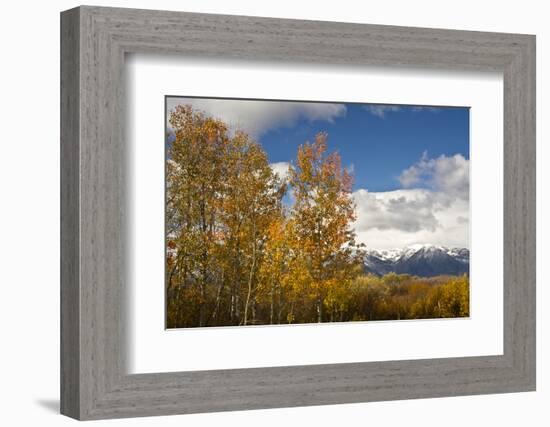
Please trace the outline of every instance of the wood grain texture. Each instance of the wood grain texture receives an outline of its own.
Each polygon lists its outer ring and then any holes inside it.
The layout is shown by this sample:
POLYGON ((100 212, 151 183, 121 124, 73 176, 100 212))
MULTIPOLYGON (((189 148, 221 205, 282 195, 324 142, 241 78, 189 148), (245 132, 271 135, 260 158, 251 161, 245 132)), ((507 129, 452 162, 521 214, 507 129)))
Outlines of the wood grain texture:
POLYGON ((79 10, 72 10, 65 13, 61 22, 61 96, 60 163, 62 167, 60 184, 61 188, 60 224, 61 234, 60 246, 61 250, 61 335, 60 344, 61 366, 60 375, 61 397, 61 412, 73 417, 78 417, 80 413, 80 383, 79 379, 80 365, 79 327, 80 323, 79 252, 79 104, 80 89, 79 84, 79 10))
POLYGON ((535 36, 231 16, 90 7, 82 7, 62 13, 62 180, 62 366, 61 390, 62 413, 78 419, 94 419, 297 406, 535 390, 535 36), (246 60, 285 61, 305 65, 315 63, 351 67, 374 65, 446 69, 501 71, 504 76, 504 195, 504 355, 495 356, 420 360, 128 375, 125 368, 125 293, 130 274, 126 256, 130 237, 126 223, 128 166, 126 162, 124 55, 128 53, 172 54, 182 56, 246 60))

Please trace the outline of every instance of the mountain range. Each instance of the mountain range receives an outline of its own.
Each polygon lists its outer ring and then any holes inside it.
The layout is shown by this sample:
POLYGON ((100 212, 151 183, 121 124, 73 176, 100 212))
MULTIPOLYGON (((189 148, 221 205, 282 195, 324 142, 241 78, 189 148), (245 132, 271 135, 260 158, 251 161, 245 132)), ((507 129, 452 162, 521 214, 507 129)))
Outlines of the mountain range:
POLYGON ((381 276, 391 272, 399 274, 408 274, 423 277, 429 277, 441 275, 456 275, 469 274, 469 261, 470 251, 466 248, 448 248, 440 246, 430 245, 413 245, 402 249, 380 250, 367 250, 365 260, 365 271, 377 275, 381 276))

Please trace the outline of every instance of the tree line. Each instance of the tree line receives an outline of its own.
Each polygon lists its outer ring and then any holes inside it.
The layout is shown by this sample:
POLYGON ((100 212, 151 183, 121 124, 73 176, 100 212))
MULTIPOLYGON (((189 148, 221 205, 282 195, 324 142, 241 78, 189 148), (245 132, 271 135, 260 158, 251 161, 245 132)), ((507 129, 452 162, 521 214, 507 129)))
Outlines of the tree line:
POLYGON ((348 308, 346 315, 346 320, 364 321, 369 320, 392 320, 415 319, 469 317, 469 279, 467 275, 459 276, 440 276, 427 278, 411 276, 406 274, 389 273, 381 277, 373 275, 363 275, 354 280, 350 288, 348 308))
POLYGON ((327 133, 318 133, 313 142, 306 142, 298 148, 295 160, 289 167, 287 176, 281 177, 272 170, 263 147, 242 131, 231 132, 225 123, 191 107, 179 105, 170 113, 169 120, 173 135, 167 149, 166 178, 166 308, 168 328, 238 325, 323 322, 373 319, 374 311, 370 302, 377 286, 363 274, 364 248, 356 242, 351 225, 355 219, 355 207, 352 197, 352 176, 342 166, 338 152, 328 152, 327 133), (365 298, 357 293, 363 287, 365 298), (284 204, 285 196, 293 202, 284 204))

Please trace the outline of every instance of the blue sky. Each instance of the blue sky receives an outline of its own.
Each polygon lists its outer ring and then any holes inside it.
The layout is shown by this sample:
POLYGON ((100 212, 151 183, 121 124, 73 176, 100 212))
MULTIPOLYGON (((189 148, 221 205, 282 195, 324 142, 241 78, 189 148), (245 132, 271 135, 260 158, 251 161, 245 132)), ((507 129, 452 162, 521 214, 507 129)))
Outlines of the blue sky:
POLYGON ((202 98, 166 97, 167 111, 179 104, 187 104, 227 123, 231 131, 242 130, 248 133, 260 143, 267 152, 272 169, 284 178, 290 162, 294 161, 298 147, 306 141, 312 141, 319 131, 328 132, 328 151, 339 151, 344 166, 354 174, 353 196, 356 206, 357 221, 353 224, 359 242, 365 243, 370 249, 392 249, 418 244, 432 244, 449 247, 469 247, 469 108, 394 105, 275 101, 202 98))
POLYGON ((341 155, 343 167, 352 168, 355 177, 354 189, 364 188, 370 191, 386 191, 400 188, 399 177, 402 171, 420 159, 425 151, 429 157, 460 154, 469 160, 469 108, 423 108, 408 106, 393 106, 385 111, 380 105, 346 104, 346 116, 336 117, 330 122, 318 120, 312 121, 302 116, 291 127, 283 126, 269 130, 259 138, 271 162, 288 162, 294 160, 299 145, 308 140, 312 141, 317 132, 327 131, 329 151, 338 151, 341 155))

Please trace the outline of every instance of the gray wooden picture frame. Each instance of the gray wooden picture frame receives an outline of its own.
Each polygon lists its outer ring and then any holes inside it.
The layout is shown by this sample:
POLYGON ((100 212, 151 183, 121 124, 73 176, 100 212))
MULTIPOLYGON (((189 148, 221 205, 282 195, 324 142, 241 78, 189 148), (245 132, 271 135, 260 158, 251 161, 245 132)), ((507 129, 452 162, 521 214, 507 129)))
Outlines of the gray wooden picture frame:
POLYGON ((300 406, 535 390, 535 36, 525 35, 262 18, 80 6, 61 13, 61 413, 79 420, 300 406), (126 52, 175 54, 183 56, 288 61, 305 64, 373 65, 419 67, 455 70, 490 70, 504 73, 504 318, 503 355, 433 359, 127 375, 125 368, 125 287, 127 274, 126 175, 126 150, 124 134, 124 63, 126 52))

